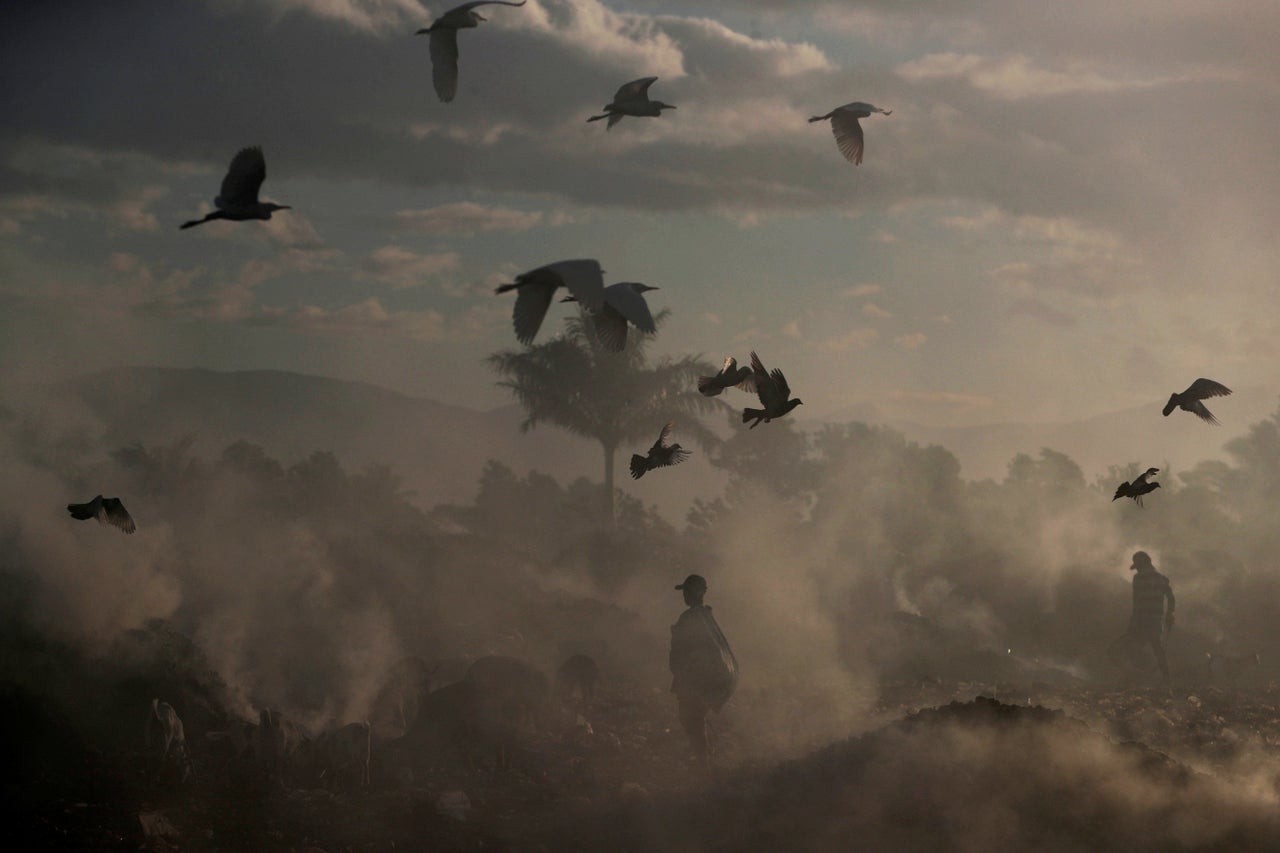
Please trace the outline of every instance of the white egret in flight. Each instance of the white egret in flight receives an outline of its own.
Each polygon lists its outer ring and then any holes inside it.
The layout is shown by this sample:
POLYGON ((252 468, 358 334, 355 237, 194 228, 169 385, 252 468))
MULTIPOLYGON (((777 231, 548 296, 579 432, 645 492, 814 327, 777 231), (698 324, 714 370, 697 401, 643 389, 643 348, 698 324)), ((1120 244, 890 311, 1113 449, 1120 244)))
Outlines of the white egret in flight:
POLYGON ((292 209, 288 206, 258 201, 259 190, 266 176, 265 160, 261 148, 256 146, 242 149, 235 155, 221 184, 220 194, 214 200, 215 210, 200 219, 186 222, 179 227, 184 230, 212 220, 223 219, 236 221, 253 220, 269 220, 274 211, 292 209))
POLYGON ((440 101, 451 102, 457 94, 458 63, 457 30, 467 28, 474 28, 487 19, 473 10, 477 7, 485 5, 504 5, 518 7, 525 5, 526 0, 511 2, 504 0, 478 0, 460 5, 447 11, 428 27, 418 30, 416 34, 430 34, 429 48, 432 62, 433 85, 440 101))
POLYGON ((856 165, 862 163, 864 147, 864 135, 859 119, 868 117, 875 112, 890 116, 892 110, 884 110, 863 102, 854 102, 838 107, 825 115, 810 117, 809 123, 830 119, 833 134, 839 149, 846 160, 856 165))
POLYGON ((643 78, 627 83, 618 89, 612 102, 605 106, 603 114, 590 117, 586 121, 591 122, 608 118, 607 129, 611 129, 623 116, 644 117, 658 117, 663 109, 675 109, 675 106, 659 101, 650 100, 647 93, 649 88, 658 78, 655 76, 643 78))
POLYGON ((516 276, 515 282, 498 286, 494 292, 502 293, 514 290, 518 291, 513 313, 513 322, 517 338, 523 345, 531 343, 538 331, 557 288, 565 287, 575 299, 594 312, 602 310, 604 303, 603 272, 597 260, 579 259, 553 263, 516 276))

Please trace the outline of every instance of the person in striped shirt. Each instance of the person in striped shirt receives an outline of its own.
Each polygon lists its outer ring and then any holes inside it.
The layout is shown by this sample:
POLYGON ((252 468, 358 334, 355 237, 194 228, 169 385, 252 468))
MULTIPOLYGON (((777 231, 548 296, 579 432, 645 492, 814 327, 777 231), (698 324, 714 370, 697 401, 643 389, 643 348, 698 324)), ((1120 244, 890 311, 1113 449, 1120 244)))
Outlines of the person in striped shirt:
POLYGON ((1161 635, 1172 629, 1174 622, 1175 598, 1168 578, 1156 570, 1148 554, 1143 551, 1136 551, 1133 556, 1132 570, 1136 572, 1133 578, 1133 596, 1132 613, 1128 629, 1121 642, 1114 645, 1112 650, 1113 658, 1120 645, 1149 645, 1155 655, 1165 686, 1170 684, 1169 668, 1161 635))

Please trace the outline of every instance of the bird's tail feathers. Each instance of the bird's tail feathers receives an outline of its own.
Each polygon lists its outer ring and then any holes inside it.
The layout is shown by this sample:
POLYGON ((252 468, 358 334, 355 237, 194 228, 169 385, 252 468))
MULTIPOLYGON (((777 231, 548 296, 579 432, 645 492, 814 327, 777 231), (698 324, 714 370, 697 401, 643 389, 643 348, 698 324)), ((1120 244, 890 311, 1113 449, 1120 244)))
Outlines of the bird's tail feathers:
POLYGON ((722 389, 715 384, 715 377, 699 377, 697 381, 697 390, 705 396, 715 396, 719 394, 722 389))
POLYGON ((515 283, 509 283, 500 285, 495 288, 495 293, 499 294, 504 293, 517 288, 519 284, 515 283))
POLYGON ((72 517, 78 520, 87 520, 94 517, 94 513, 89 509, 89 505, 85 504, 68 504, 67 508, 72 517))
POLYGON ((633 479, 639 479, 648 469, 646 457, 637 454, 633 454, 630 461, 630 473, 633 479))
POLYGON ((588 123, 597 121, 608 118, 610 114, 606 113, 606 114, 591 116, 586 120, 588 123))
POLYGON ((744 408, 741 422, 746 423, 755 418, 755 422, 748 428, 752 429, 762 421, 765 415, 765 410, 748 408, 744 408))
POLYGON ((815 116, 808 119, 809 122, 812 123, 825 120, 831 118, 831 113, 821 116, 815 116))

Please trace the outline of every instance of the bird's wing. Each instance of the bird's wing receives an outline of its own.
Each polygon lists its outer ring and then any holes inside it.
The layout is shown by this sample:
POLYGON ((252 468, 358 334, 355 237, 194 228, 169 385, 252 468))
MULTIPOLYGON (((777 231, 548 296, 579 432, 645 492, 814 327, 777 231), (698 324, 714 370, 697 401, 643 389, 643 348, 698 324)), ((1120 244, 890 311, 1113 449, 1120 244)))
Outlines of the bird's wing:
POLYGON ((223 180, 216 204, 219 208, 233 208, 257 204, 259 189, 266 176, 265 161, 261 148, 256 146, 242 149, 235 155, 223 180))
POLYGON ((619 112, 613 112, 608 114, 608 119, 606 127, 607 130, 612 128, 616 124, 624 117, 624 114, 619 112))
POLYGON ((664 448, 668 447, 668 440, 674 428, 674 421, 668 421, 663 427, 655 444, 655 448, 664 448))
POLYGON ((774 408, 779 404, 778 392, 775 386, 774 378, 770 376, 757 354, 753 350, 750 355, 755 389, 763 407, 767 410, 774 408))
POLYGON ((1215 416, 1209 411, 1199 399, 1189 401, 1190 410, 1198 417, 1207 422, 1215 425, 1220 423, 1215 416))
POLYGON ((98 512, 97 518, 100 523, 113 525, 127 534, 135 533, 136 526, 133 520, 120 500, 116 498, 111 499, 104 499, 98 512))
POLYGON ((862 162, 864 146, 864 140, 863 131, 856 112, 846 111, 842 108, 834 113, 831 120, 832 131, 838 147, 845 159, 856 165, 862 162))
POLYGON ((580 259, 553 263, 541 268, 556 276, 558 280, 576 299, 593 312, 598 312, 603 308, 605 301, 604 294, 603 273, 598 262, 591 259, 580 259))
POLYGON ((776 368, 771 373, 771 377, 777 393, 782 402, 786 402, 790 397, 791 393, 787 382, 781 370, 776 368))
POLYGON ((656 334, 656 325, 646 301, 642 294, 635 291, 629 282, 622 282, 610 286, 604 289, 604 301, 640 330, 648 334, 656 334))
POLYGON ((635 80, 625 84, 618 89, 614 97, 614 103, 633 100, 648 100, 647 90, 658 78, 653 76, 635 80))
POLYGON ((431 31, 429 45, 432 64, 432 78, 434 88, 440 100, 447 103, 452 101, 456 95, 458 71, 457 66, 458 57, 457 30, 452 28, 443 28, 431 31))
POLYGON ((732 378, 737 380, 734 384, 740 390, 750 393, 755 393, 756 389, 756 383, 754 375, 751 369, 747 367, 743 367, 738 370, 732 378))
POLYGON ((1150 468, 1133 479, 1131 486, 1146 485, 1148 478, 1157 474, 1159 470, 1156 468, 1150 468))
POLYGON ((1233 391, 1220 383, 1206 378, 1199 378, 1184 392, 1182 396, 1200 400, 1215 397, 1230 395, 1233 391))
POLYGON ((658 464, 665 467, 678 464, 684 461, 691 455, 691 451, 687 450, 676 445, 674 449, 663 458, 658 464))
POLYGON ((485 5, 505 5, 517 7, 523 6, 527 0, 520 0, 520 2, 508 2, 508 0, 475 0, 474 2, 470 2, 460 5, 449 10, 445 13, 446 15, 460 13, 464 13, 474 8, 485 5))
POLYGON ((513 323, 517 338, 522 343, 527 344, 531 343, 538 331, 550 304, 555 290, 555 284, 534 279, 517 288, 517 297, 513 311, 513 323))
POLYGON ((606 351, 617 353, 625 349, 627 334, 627 319, 608 303, 601 310, 592 314, 592 319, 595 329, 597 340, 606 351))

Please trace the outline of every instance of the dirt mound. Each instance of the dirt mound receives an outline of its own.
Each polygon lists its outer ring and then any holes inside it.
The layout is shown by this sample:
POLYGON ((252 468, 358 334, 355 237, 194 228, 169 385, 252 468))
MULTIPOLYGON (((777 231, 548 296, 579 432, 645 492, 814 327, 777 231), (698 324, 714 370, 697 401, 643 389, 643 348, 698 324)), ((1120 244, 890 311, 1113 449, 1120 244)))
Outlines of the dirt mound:
POLYGON ((1136 743, 1119 744, 1057 710, 1006 704, 983 698, 921 711, 883 729, 833 745, 769 771, 728 780, 692 801, 667 804, 615 820, 608 837, 561 839, 601 848, 671 850, 988 850, 1280 849, 1280 823, 1275 812, 1275 791, 1248 790, 1193 771, 1158 752, 1136 743))

